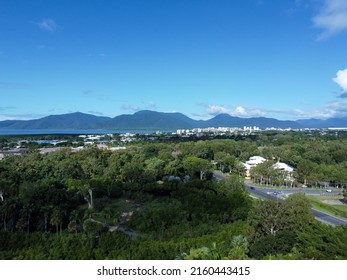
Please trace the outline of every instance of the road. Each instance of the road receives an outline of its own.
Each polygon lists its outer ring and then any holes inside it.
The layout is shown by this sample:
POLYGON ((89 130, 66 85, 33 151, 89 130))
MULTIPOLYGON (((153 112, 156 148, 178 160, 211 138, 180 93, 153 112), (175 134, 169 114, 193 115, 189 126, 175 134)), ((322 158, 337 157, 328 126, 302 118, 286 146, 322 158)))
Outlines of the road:
MULTIPOLYGON (((347 220, 319 211, 315 209, 311 208, 311 210, 317 220, 322 222, 333 226, 342 225, 347 225, 347 220)), ((272 199, 283 200, 285 199, 281 196, 272 194, 276 192, 281 190, 277 190, 271 189, 271 193, 265 189, 257 187, 252 186, 246 183, 245 184, 245 185, 247 189, 251 194, 264 199, 272 199)), ((313 190, 307 190, 303 191, 300 190, 296 191, 288 191, 287 190, 287 194, 294 193, 302 192, 306 193, 313 190)), ((285 194, 286 191, 281 191, 285 194)))
MULTIPOLYGON (((247 190, 253 195, 260 198, 265 199, 273 199, 281 201, 285 199, 284 196, 289 194, 301 192, 301 193, 314 194, 321 194, 327 192, 324 190, 301 189, 283 190, 284 189, 265 188, 253 186, 248 182, 245 182, 244 184, 247 190), (278 194, 279 193, 283 194, 283 196, 278 194), (273 194, 277 193, 277 195, 273 194)), ((347 220, 319 211, 315 209, 311 208, 312 212, 317 220, 330 225, 334 226, 343 225, 347 225, 347 220)), ((214 177, 218 180, 225 179, 225 176, 222 174, 214 172, 214 177)), ((336 190, 332 190, 331 194, 337 194, 342 191, 336 190)))
MULTIPOLYGON (((276 192, 280 192, 285 195, 289 195, 295 193, 303 193, 311 195, 317 195, 321 194, 330 195, 337 195, 341 193, 341 190, 335 189, 331 189, 328 193, 326 189, 318 189, 292 188, 288 189, 278 188, 270 188, 262 187, 258 189, 262 190, 264 192, 269 192, 271 193, 276 192)), ((246 182, 247 185, 251 184, 250 182, 246 182)))

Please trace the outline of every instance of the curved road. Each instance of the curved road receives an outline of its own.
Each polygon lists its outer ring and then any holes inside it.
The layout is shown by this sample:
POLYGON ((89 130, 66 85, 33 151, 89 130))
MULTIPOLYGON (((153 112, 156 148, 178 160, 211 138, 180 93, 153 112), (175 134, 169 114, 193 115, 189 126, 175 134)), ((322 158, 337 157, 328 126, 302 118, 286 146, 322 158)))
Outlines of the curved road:
MULTIPOLYGON (((347 220, 328 214, 315 209, 311 208, 311 210, 314 215, 316 219, 324 223, 334 226, 343 225, 347 225, 347 220)), ((246 183, 245 184, 245 185, 248 191, 252 194, 258 197, 265 199, 271 199, 284 200, 284 198, 280 196, 272 194, 277 191, 275 189, 271 189, 271 192, 267 191, 264 189, 252 186, 246 183)), ((293 193, 302 192, 307 193, 307 191, 298 190, 296 191, 287 191, 287 193, 293 193)), ((285 193, 285 191, 282 192, 285 193)))
MULTIPOLYGON (((326 190, 296 189, 290 190, 286 190, 270 188, 262 188, 253 186, 246 181, 244 184, 247 190, 253 195, 260 198, 265 199, 275 199, 281 201, 285 198, 273 193, 277 193, 281 192, 281 194, 288 195, 294 193, 298 193, 298 192, 310 194, 319 194, 326 193, 326 190)), ((343 225, 347 225, 347 220, 326 213, 315 209, 311 208, 311 210, 317 220, 330 225, 334 226, 343 225)), ((214 177, 218 180, 225 179, 225 176, 219 173, 214 172, 214 177)), ((331 194, 337 194, 342 191, 336 190, 332 190, 331 194)))

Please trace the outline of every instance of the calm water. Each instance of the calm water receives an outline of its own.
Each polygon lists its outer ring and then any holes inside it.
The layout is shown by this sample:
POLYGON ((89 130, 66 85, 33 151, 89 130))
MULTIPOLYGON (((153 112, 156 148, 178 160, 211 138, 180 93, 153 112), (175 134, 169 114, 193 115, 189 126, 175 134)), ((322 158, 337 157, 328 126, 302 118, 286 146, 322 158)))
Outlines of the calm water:
MULTIPOLYGON (((55 135, 67 134, 76 135, 83 135, 88 134, 86 135, 95 134, 103 135, 106 134, 120 134, 129 133, 148 134, 157 132, 158 130, 139 130, 133 129, 135 130, 51 130, 47 129, 27 130, 4 129, 0 129, 0 135, 55 135)), ((173 132, 173 130, 160 130, 162 132, 173 132)))

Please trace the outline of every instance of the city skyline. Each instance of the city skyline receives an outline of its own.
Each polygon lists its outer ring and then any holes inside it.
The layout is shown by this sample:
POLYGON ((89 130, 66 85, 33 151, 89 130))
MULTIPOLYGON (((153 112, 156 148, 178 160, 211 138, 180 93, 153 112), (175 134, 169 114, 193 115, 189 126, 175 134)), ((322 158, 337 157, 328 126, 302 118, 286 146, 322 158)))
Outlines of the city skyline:
POLYGON ((342 117, 347 117, 347 63, 345 59, 347 44, 347 2, 343 0, 227 1, 196 0, 141 1, 137 0, 97 1, 20 1, 0 0, 0 98, 0 120, 15 119, 34 119, 50 115, 79 112, 112 117, 144 110, 152 110, 162 112, 180 112, 194 119, 208 119, 223 112, 238 117, 266 117, 284 120, 342 117))

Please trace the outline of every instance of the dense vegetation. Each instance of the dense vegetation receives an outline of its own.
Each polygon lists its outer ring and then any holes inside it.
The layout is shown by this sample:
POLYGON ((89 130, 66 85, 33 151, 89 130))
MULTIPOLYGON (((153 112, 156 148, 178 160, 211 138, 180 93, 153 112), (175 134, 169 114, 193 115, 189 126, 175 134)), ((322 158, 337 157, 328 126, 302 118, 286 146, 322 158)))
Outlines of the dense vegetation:
POLYGON ((301 133, 259 134, 255 139, 236 140, 224 139, 200 141, 144 141, 133 143, 124 150, 112 152, 92 147, 73 153, 68 149, 42 155, 35 149, 24 155, 6 156, 0 163, 0 259, 7 259, 250 259, 347 259, 347 228, 342 226, 334 228, 315 221, 306 196, 299 194, 290 196, 285 202, 253 200, 243 186, 244 171, 240 162, 254 155, 261 155, 269 159, 280 159, 296 167, 296 183, 311 186, 323 183, 344 188, 347 181, 344 171, 347 166, 347 138, 340 136, 309 135, 301 133), (212 172, 215 168, 231 175, 228 180, 214 181, 212 172))

